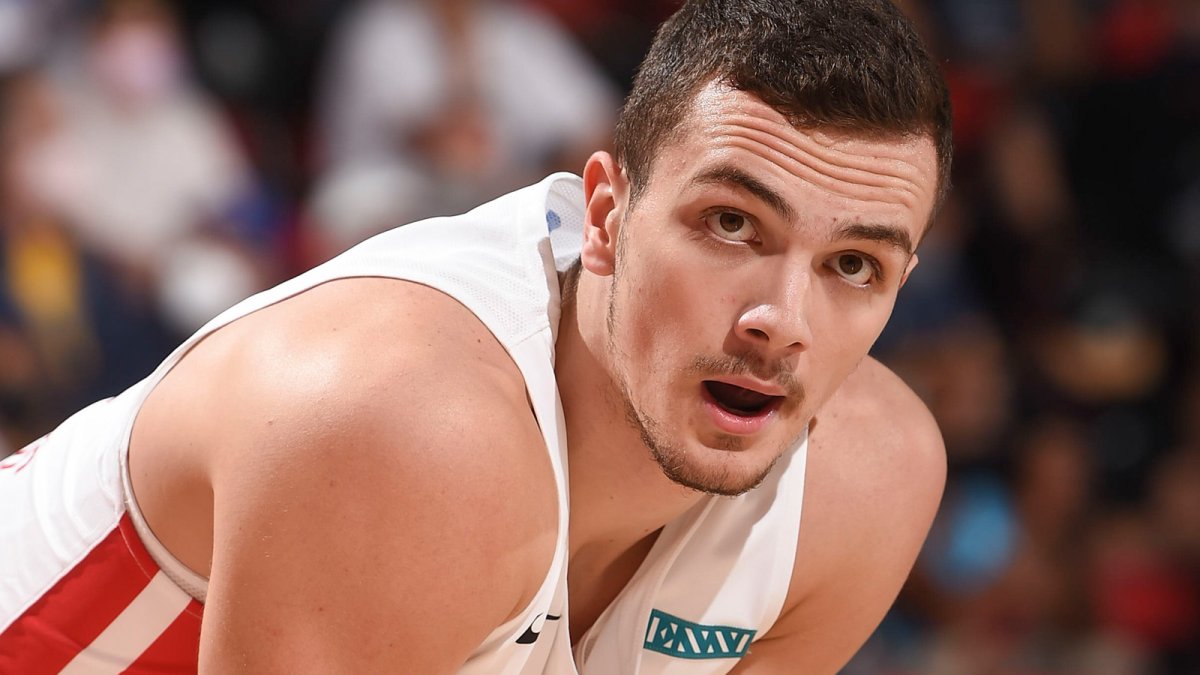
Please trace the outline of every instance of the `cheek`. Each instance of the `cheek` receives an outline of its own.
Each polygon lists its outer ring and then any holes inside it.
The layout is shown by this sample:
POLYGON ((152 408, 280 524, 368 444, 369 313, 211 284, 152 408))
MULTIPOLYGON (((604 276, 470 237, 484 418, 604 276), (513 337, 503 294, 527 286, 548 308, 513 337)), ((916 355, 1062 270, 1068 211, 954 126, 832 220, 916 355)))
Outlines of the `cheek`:
POLYGON ((814 331, 812 354, 816 361, 826 364, 830 380, 838 383, 851 372, 868 352, 881 332, 889 313, 880 307, 852 303, 848 304, 831 302, 822 307, 822 315, 819 321, 820 329, 814 331))
POLYGON ((858 331, 862 336, 860 349, 868 351, 883 331, 891 316, 896 299, 896 295, 894 291, 890 294, 881 296, 862 308, 855 319, 858 331))
POLYGON ((829 328, 824 342, 837 351, 851 354, 868 350, 878 337, 882 329, 885 318, 881 319, 874 310, 861 307, 836 307, 828 324, 829 328))
MULTIPOLYGON (((619 279, 621 303, 617 319, 627 325, 616 325, 615 330, 624 333, 625 347, 631 358, 638 361, 677 362, 705 353, 702 342, 722 314, 717 307, 733 305, 733 294, 715 294, 685 261, 685 256, 664 254, 654 257, 646 255, 626 266, 624 278, 619 279)), ((720 339, 718 335, 715 341, 719 346, 720 339)))
POLYGON ((651 367, 670 354, 674 340, 672 336, 680 319, 679 313, 665 308, 677 306, 680 300, 674 288, 660 277, 652 276, 631 281, 624 293, 624 306, 619 318, 625 323, 615 328, 624 333, 628 355, 635 361, 651 361, 643 367, 651 367))

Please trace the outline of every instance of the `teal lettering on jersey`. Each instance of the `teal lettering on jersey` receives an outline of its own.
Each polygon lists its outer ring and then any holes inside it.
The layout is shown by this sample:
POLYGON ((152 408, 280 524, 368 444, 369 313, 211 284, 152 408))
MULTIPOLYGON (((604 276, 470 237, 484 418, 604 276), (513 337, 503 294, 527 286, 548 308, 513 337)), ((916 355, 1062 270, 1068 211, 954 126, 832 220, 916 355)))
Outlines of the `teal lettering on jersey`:
POLYGON ((741 658, 745 653, 757 630, 735 627, 697 624, 656 609, 652 609, 643 648, 677 658, 698 659, 741 658))

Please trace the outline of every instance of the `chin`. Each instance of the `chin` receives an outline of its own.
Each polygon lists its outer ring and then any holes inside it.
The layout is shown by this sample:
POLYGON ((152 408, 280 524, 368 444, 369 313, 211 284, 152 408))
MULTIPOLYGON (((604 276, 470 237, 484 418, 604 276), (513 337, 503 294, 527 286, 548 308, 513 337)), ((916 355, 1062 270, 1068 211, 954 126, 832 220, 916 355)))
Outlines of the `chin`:
POLYGON ((715 447, 696 443, 697 447, 685 448, 657 443, 647 444, 654 458, 666 476, 673 482, 687 488, 704 493, 728 496, 737 496, 757 487, 770 472, 782 453, 773 453, 764 459, 764 453, 743 448, 745 439, 727 436, 727 442, 715 447))

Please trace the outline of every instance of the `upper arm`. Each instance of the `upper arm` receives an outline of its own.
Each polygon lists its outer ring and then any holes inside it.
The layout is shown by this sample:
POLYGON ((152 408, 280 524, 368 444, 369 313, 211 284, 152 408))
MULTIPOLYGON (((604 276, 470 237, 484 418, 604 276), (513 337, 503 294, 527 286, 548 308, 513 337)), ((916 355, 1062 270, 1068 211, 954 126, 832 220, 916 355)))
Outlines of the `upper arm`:
POLYGON ((768 633, 755 643, 739 665, 738 672, 775 672, 836 673, 869 637, 895 599, 909 573, 935 515, 945 481, 945 453, 939 430, 924 404, 894 374, 869 358, 819 413, 810 444, 803 514, 793 575, 783 613, 768 633))
POLYGON ((226 362, 220 453, 211 465, 214 513, 212 570, 201 638, 201 668, 253 672, 446 672, 455 670, 492 630, 519 612, 539 585, 553 550, 557 503, 543 445, 511 363, 491 337, 461 306, 429 289, 410 289, 417 297, 399 306, 413 310, 413 322, 388 318, 360 327, 334 303, 299 331, 264 332, 281 324, 268 316, 242 328, 266 343, 226 362))

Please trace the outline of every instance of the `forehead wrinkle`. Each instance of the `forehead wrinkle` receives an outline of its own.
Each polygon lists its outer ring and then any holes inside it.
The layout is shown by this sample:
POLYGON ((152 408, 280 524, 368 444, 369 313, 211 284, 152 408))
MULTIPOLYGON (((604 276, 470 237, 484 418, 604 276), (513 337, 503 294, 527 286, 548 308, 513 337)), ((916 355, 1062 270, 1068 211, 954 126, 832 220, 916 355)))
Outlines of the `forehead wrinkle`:
POLYGON ((918 177, 915 170, 905 171, 911 168, 907 163, 895 158, 886 158, 888 165, 898 170, 893 173, 881 172, 877 166, 871 166, 872 159, 855 153, 848 153, 816 142, 804 135, 798 135, 796 141, 783 138, 775 130, 758 128, 745 124, 733 123, 720 126, 725 136, 731 138, 743 138, 760 144, 786 159, 787 163, 804 165, 831 179, 857 186, 899 190, 920 199, 918 177))
MULTIPOLYGON (((873 173, 878 172, 870 166, 871 157, 837 148, 840 136, 865 143, 872 142, 871 138, 858 136, 852 131, 830 131, 826 129, 797 127, 779 112, 764 102, 744 92, 736 92, 742 95, 731 100, 717 98, 708 105, 700 106, 694 121, 699 124, 714 127, 724 125, 741 126, 770 134, 787 144, 797 147, 807 153, 829 161, 831 157, 836 157, 849 166, 873 173), (800 142, 787 142, 786 137, 794 138, 800 142)), ((871 150, 880 153, 876 156, 895 161, 900 167, 895 175, 915 183, 920 183, 920 169, 904 158, 903 138, 915 143, 928 142, 932 151, 932 138, 908 135, 897 132, 895 136, 881 134, 871 150)))
POLYGON ((763 154, 764 147, 772 155, 777 156, 776 162, 792 175, 836 195, 862 201, 898 202, 905 207, 914 211, 919 209, 919 197, 913 190, 892 188, 884 185, 866 185, 838 180, 813 168, 805 163, 795 161, 780 151, 752 140, 737 137, 729 139, 726 147, 738 148, 757 154, 763 154))
POLYGON ((785 220, 790 222, 796 220, 796 211, 786 199, 776 191, 736 165, 727 162, 717 164, 703 169, 690 179, 689 183, 704 185, 722 185, 746 191, 767 205, 785 220))
POLYGON ((711 136, 718 139, 726 139, 736 146, 752 152, 763 148, 776 158, 776 162, 793 174, 800 176, 833 192, 850 196, 857 196, 872 188, 899 192, 907 196, 901 200, 908 207, 916 209, 925 196, 921 186, 919 169, 899 157, 884 157, 893 172, 883 173, 871 161, 879 157, 865 157, 860 154, 847 152, 817 142, 803 134, 795 134, 797 140, 783 139, 776 128, 755 118, 748 117, 723 121, 711 127, 711 136))
POLYGON ((791 145, 805 153, 836 165, 831 159, 836 158, 851 168, 857 168, 873 175, 882 175, 870 160, 881 158, 889 160, 895 170, 894 177, 909 182, 918 193, 926 173, 907 156, 904 138, 915 144, 928 143, 931 156, 934 182, 937 183, 936 151, 931 137, 897 133, 893 140, 886 134, 873 143, 871 139, 858 136, 852 131, 841 131, 818 128, 798 128, 779 111, 753 94, 736 89, 725 83, 714 81, 705 86, 693 100, 689 126, 700 129, 703 134, 705 126, 710 130, 723 126, 742 127, 767 133, 783 145, 791 145), (861 153, 838 149, 839 135, 850 140, 874 145, 861 153), (787 141, 789 137, 798 141, 787 141))

